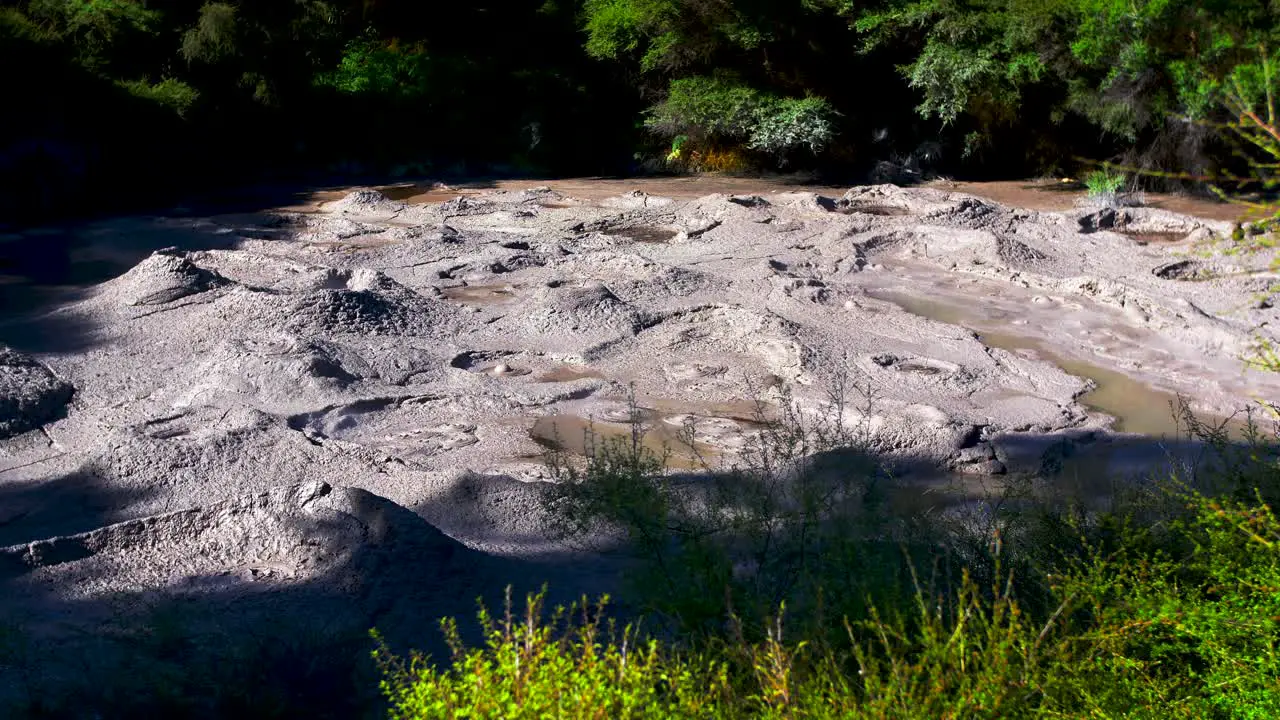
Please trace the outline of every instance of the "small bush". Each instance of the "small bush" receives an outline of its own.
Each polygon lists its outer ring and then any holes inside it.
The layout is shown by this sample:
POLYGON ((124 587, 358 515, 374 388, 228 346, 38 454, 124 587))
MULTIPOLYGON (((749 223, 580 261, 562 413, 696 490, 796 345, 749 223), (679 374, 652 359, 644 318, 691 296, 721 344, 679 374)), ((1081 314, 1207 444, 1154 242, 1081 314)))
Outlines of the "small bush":
POLYGON ((562 610, 545 622, 539 597, 531 598, 522 617, 480 615, 487 641, 480 649, 463 648, 452 621, 443 624, 454 650, 453 665, 440 670, 418 655, 405 662, 382 647, 374 654, 384 672, 382 688, 396 718, 1003 718, 1044 717, 1267 718, 1280 716, 1280 521, 1267 505, 1220 502, 1189 496, 1190 518, 1169 527, 1166 547, 1188 546, 1185 555, 1151 548, 1136 528, 1117 551, 1090 550, 1080 562, 1065 562, 1053 585, 1057 605, 1043 615, 1032 614, 1015 598, 1008 581, 985 588, 964 575, 954 593, 937 594, 919 587, 911 613, 870 611, 863 620, 843 623, 846 642, 839 646, 800 634, 788 639, 780 612, 758 641, 739 636, 706 644, 678 645, 647 638, 632 627, 619 631, 601 619, 601 607, 583 609, 580 620, 562 610))
POLYGON ((1124 174, 1105 169, 1100 169, 1091 172, 1086 176, 1084 182, 1090 198, 1109 202, 1113 202, 1126 185, 1127 179, 1124 174))
POLYGON ((785 99, 767 103, 757 114, 748 145, 752 148, 773 154, 780 155, 797 148, 804 148, 815 154, 824 149, 836 135, 833 121, 835 113, 826 101, 814 96, 800 99, 785 99))
POLYGON ((184 33, 180 52, 188 62, 215 62, 232 56, 236 53, 239 28, 238 10, 236 6, 221 2, 210 2, 201 7, 197 24, 184 33))
POLYGON ((145 80, 118 83, 130 94, 156 103, 171 110, 181 117, 185 117, 198 100, 200 96, 199 92, 187 83, 171 78, 167 78, 157 83, 151 83, 145 80))
MULTIPOLYGON (((835 112, 826 100, 817 97, 782 98, 725 78, 700 76, 672 80, 666 100, 650 109, 645 125, 652 131, 671 139, 685 138, 703 147, 722 147, 736 145, 772 155, 784 162, 788 154, 803 150, 818 154, 835 138, 835 112)), ((673 147, 673 154, 679 157, 679 148, 673 147)))
POLYGON ((484 648, 467 649, 460 641, 456 624, 447 620, 441 625, 453 650, 452 667, 442 671, 433 667, 428 658, 413 654, 407 661, 390 653, 375 632, 379 648, 373 655, 385 674, 381 687, 391 706, 390 717, 399 719, 488 718, 538 718, 591 719, 724 717, 725 696, 729 688, 725 664, 686 658, 671 653, 654 640, 644 640, 631 626, 621 630, 601 622, 605 599, 599 605, 557 610, 550 621, 543 617, 542 596, 529 596, 524 616, 514 616, 509 595, 504 616, 495 619, 482 608, 478 616, 486 638, 484 648))
POLYGON ((345 94, 374 96, 419 101, 425 99, 432 88, 433 66, 432 59, 421 46, 384 42, 369 38, 349 42, 345 49, 338 67, 333 71, 321 74, 316 79, 318 85, 335 89, 345 94))
POLYGON ((666 100, 651 109, 646 124, 650 129, 669 136, 685 135, 700 139, 714 137, 729 139, 744 139, 749 136, 755 122, 756 115, 763 101, 760 91, 735 82, 711 77, 691 77, 671 81, 666 100))

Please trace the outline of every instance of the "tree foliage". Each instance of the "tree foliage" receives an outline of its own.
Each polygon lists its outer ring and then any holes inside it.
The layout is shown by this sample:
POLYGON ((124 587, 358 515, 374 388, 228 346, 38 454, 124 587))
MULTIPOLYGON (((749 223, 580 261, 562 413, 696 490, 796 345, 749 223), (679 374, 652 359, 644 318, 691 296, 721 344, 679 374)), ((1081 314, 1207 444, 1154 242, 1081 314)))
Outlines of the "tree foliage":
POLYGON ((134 150, 155 159, 127 164, 151 185, 178 186, 204 178, 246 182, 245 172, 289 168, 386 170, 406 162, 464 169, 466 164, 592 172, 635 170, 634 157, 716 157, 700 166, 807 167, 855 176, 893 158, 952 174, 1005 175, 1077 170, 1077 157, 1109 159, 1145 170, 1208 172, 1245 167, 1201 122, 1218 122, 1229 74, 1263 48, 1280 48, 1280 25, 1271 0, 492 0, 449 5, 383 0, 12 0, 0 13, 6 66, 25 68, 10 92, 23 99, 4 120, 0 169, 44 163, 31 148, 53 148, 79 170, 58 170, 61 190, 33 193, 48 199, 108 172, 106 158, 134 150), (188 172, 181 182, 155 180, 173 172, 188 172))

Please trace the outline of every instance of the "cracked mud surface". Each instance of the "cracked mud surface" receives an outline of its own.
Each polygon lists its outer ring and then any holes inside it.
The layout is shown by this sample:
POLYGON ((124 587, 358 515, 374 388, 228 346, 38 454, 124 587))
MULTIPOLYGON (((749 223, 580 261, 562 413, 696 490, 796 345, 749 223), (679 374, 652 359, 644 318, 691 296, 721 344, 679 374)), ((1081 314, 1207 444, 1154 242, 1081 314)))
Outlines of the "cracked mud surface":
POLYGON ((754 428, 752 389, 768 407, 789 386, 804 412, 819 412, 839 374, 870 385, 876 398, 844 418, 868 431, 872 450, 904 478, 995 474, 1039 468, 1045 450, 1067 437, 1106 448, 1106 468, 1136 470, 1163 457, 1154 444, 1112 432, 1168 433, 1152 406, 1183 392, 1205 416, 1225 416, 1253 400, 1280 398, 1280 380, 1241 367, 1257 328, 1274 339, 1280 312, 1256 297, 1273 283, 1268 255, 1226 256, 1212 245, 1230 226, 1154 209, 1128 208, 1120 221, 1086 209, 1037 213, 942 190, 875 186, 832 197, 802 192, 667 198, 637 193, 578 199, 544 188, 479 193, 417 205, 365 189, 312 208, 244 216, 152 221, 168 229, 197 228, 206 240, 155 253, 120 276, 72 295, 47 309, 0 321, 0 397, 0 549, 0 575, 11 611, 36 613, 140 593, 238 598, 251 589, 307 587, 335 593, 355 624, 388 617, 387 589, 400 582, 420 597, 506 584, 517 560, 553 573, 562 550, 545 537, 532 484, 545 479, 540 454, 549 443, 577 449, 589 418, 602 434, 629 433, 626 392, 632 385, 659 447, 691 425, 699 454, 730 464, 754 428), (449 570, 436 572, 417 560, 427 539, 449 570))

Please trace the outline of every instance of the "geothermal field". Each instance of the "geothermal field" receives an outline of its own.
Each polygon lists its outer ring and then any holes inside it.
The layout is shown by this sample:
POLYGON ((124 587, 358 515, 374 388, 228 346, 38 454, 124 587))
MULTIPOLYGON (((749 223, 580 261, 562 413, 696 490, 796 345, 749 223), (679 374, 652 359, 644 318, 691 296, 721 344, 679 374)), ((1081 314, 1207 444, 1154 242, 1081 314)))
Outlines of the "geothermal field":
MULTIPOLYGON (((584 453, 587 436, 627 435, 638 415, 648 444, 683 473, 733 466, 763 421, 791 401, 802 416, 840 413, 912 503, 963 504, 978 490, 1039 472, 1048 454, 1072 447, 1076 481, 1143 473, 1204 450, 1181 434, 1171 403, 1179 395, 1204 422, 1221 422, 1254 402, 1280 398, 1280 378, 1245 366, 1259 339, 1280 339, 1280 312, 1262 294, 1277 282, 1270 253, 1228 253, 1231 224, 1141 207, 1031 211, 945 190, 883 185, 832 193, 792 192, 671 198, 638 192, 578 195, 536 186, 406 202, 372 189, 272 212, 121 219, 104 226, 83 253, 108 253, 114 241, 157 250, 121 275, 9 312, 0 321, 0 614, 23 631, 29 665, 48 678, 84 677, 128 661, 142 622, 175 609, 213 633, 301 627, 314 634, 362 633, 374 625, 422 647, 436 616, 472 613, 475 598, 549 581, 567 592, 610 588, 610 565, 554 541, 538 503, 548 446, 584 453)), ((0 700, 30 690, 14 679, 0 683, 0 700)))

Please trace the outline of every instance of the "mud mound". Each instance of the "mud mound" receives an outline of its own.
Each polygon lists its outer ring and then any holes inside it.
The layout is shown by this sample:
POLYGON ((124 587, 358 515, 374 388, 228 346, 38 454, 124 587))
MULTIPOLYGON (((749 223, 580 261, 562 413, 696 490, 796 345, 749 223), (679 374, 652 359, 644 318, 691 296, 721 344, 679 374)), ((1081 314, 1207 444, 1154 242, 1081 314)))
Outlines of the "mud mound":
POLYGON ((839 213, 863 212, 867 214, 885 216, 915 215, 932 213, 947 207, 951 204, 946 193, 932 190, 909 190, 893 185, 884 184, 852 188, 834 203, 832 209, 839 213))
POLYGON ((0 713, 10 701, 21 707, 20 675, 25 675, 26 693, 39 692, 52 703, 70 702, 77 711, 106 716, 163 716, 172 711, 174 694, 189 703, 227 697, 197 683, 242 682, 317 705, 311 716, 352 717, 371 698, 353 674, 356 658, 368 652, 367 629, 376 625, 391 642, 431 643, 434 612, 463 615, 472 609, 489 563, 400 506, 366 491, 313 482, 105 527, 91 532, 0 549, 0 586, 7 618, 22 618, 23 639, 39 650, 14 659, 23 669, 0 676, 0 713))
POLYGON ((598 283, 588 283, 581 285, 541 289, 530 302, 531 307, 522 322, 526 331, 541 334, 565 333, 584 334, 633 334, 644 326, 644 315, 635 308, 620 299, 605 285, 598 283))
POLYGON ((1049 259, 1049 255, 1033 248, 1018 240, 1005 236, 997 236, 995 250, 1000 260, 1013 267, 1023 267, 1036 264, 1049 259))
POLYGON ((401 210, 406 207, 403 202, 393 201, 380 191, 369 189, 353 191, 341 199, 325 205, 323 209, 327 212, 345 214, 367 214, 401 210))
POLYGON ((31 358, 4 346, 0 346, 0 440, 35 428, 54 418, 71 398, 74 390, 72 386, 55 376, 48 368, 31 358))
POLYGON ((702 358, 707 366, 719 365, 711 358, 723 358, 726 353, 737 357, 737 365, 746 363, 751 373, 758 374, 762 371, 790 381, 799 378, 803 370, 806 351, 797 338, 795 326, 778 316, 738 307, 718 306, 673 313, 643 331, 641 338, 645 344, 664 348, 664 358, 682 360, 676 366, 666 365, 664 372, 679 375, 684 368, 702 358))
POLYGON ((176 403, 179 407, 233 397, 285 404, 307 398, 319 398, 343 391, 362 379, 379 377, 377 371, 358 353, 341 345, 323 340, 283 336, 267 340, 233 339, 217 344, 195 370, 190 388, 176 403))
POLYGON ((364 491, 317 482, 220 502, 204 507, 125 522, 79 535, 55 538, 0 550, 0 564, 10 579, 35 584, 51 574, 80 579, 65 589, 74 597, 153 589, 179 593, 206 592, 217 589, 236 595, 268 591, 276 587, 327 578, 333 589, 361 596, 377 590, 378 578, 367 576, 372 569, 387 570, 385 550, 413 548, 413 561, 405 564, 432 568, 433 573, 446 569, 456 554, 467 554, 453 541, 393 503, 364 491))
POLYGON ((220 316, 229 320, 251 320, 250 328, 256 330, 277 330, 307 338, 321 338, 332 335, 392 336, 397 335, 430 335, 451 332, 456 324, 457 312, 446 304, 422 296, 379 272, 368 270, 343 271, 325 268, 309 273, 296 284, 314 288, 297 292, 242 292, 229 295, 219 309, 220 316))
POLYGON ((950 225, 969 228, 983 228, 994 224, 1003 214, 1002 208, 996 204, 976 198, 965 197, 953 205, 930 214, 929 219, 935 222, 943 222, 950 225))
POLYGON ((1103 230, 1122 229, 1130 222, 1131 216, 1128 210, 1114 208, 1103 208, 1084 215, 1077 219, 1081 232, 1087 234, 1103 230))
POLYGON ((230 285, 231 282, 217 273, 198 266, 181 256, 159 252, 148 257, 128 272, 103 286, 104 294, 127 306, 141 306, 162 305, 187 297, 230 285))
POLYGON ((445 218, 461 216, 481 215, 494 212, 498 209, 495 204, 487 199, 479 199, 461 196, 440 204, 439 211, 445 218))
POLYGON ((286 329, 303 335, 320 336, 331 334, 391 335, 412 334, 415 330, 424 331, 430 327, 409 308, 395 299, 371 290, 321 290, 291 299, 284 312, 286 329))
POLYGON ((1106 230, 1128 235, 1160 237, 1165 236, 1165 242, 1177 241, 1194 234, 1204 239, 1216 233, 1225 235, 1231 229, 1227 223, 1203 221, 1156 208, 1142 207, 1113 208, 1107 207, 1083 214, 1077 220, 1081 232, 1086 234, 1106 230))

